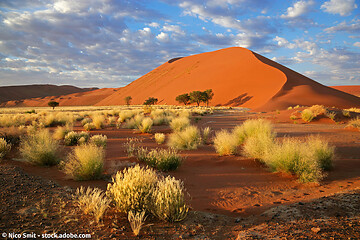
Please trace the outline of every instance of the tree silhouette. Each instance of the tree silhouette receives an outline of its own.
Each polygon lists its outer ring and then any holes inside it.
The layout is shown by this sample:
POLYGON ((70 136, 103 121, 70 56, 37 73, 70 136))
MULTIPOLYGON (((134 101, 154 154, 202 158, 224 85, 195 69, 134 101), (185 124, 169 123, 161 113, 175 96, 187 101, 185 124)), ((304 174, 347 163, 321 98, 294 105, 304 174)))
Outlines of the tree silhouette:
POLYGON ((179 102, 180 103, 184 103, 182 104, 187 105, 190 101, 190 97, 188 93, 186 93, 184 94, 178 95, 175 100, 179 102))
POLYGON ((48 106, 52 107, 53 109, 58 106, 59 106, 59 102, 54 101, 50 101, 49 103, 48 101, 48 106))
POLYGON ((131 96, 128 96, 124 98, 126 105, 130 105, 132 98, 131 96))

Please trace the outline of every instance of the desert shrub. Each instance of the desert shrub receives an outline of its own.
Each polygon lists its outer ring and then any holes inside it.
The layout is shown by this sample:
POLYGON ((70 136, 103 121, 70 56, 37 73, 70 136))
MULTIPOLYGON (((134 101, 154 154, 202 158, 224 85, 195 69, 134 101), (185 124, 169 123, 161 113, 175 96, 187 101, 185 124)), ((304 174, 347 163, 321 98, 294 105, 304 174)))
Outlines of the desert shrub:
POLYGON ((133 110, 124 110, 119 113, 118 123, 120 123, 124 122, 128 119, 130 119, 138 113, 137 111, 133 110))
POLYGON ((141 143, 141 140, 137 138, 127 138, 127 142, 124 145, 126 149, 126 151, 128 155, 128 157, 132 157, 137 156, 137 152, 139 143, 141 143))
POLYGON ((327 111, 325 114, 326 116, 332 120, 335 120, 336 114, 336 112, 331 111, 327 111))
POLYGON ((169 146, 175 149, 197 149, 201 142, 201 138, 199 129, 197 127, 193 126, 187 126, 183 131, 175 132, 171 134, 170 133, 168 144, 169 146))
POLYGON ((101 147, 105 148, 107 144, 107 136, 105 135, 101 135, 101 134, 99 135, 95 135, 91 136, 89 142, 92 144, 96 145, 97 147, 101 147))
POLYGON ((85 180, 98 179, 101 177, 103 169, 105 152, 102 147, 98 147, 92 144, 86 144, 84 145, 78 146, 73 149, 72 153, 70 153, 64 165, 64 170, 67 175, 76 180, 85 180))
POLYGON ((22 138, 21 137, 20 145, 19 149, 22 156, 25 160, 31 163, 38 165, 49 165, 49 166, 58 164, 60 159, 58 157, 59 143, 57 140, 53 139, 49 131, 44 129, 45 130, 41 130, 34 134, 31 134, 22 138))
POLYGON ((178 154, 176 150, 172 149, 153 149, 149 151, 145 148, 139 148, 136 155, 139 160, 144 162, 151 166, 156 168, 160 170, 161 171, 169 171, 176 170, 180 165, 182 161, 182 159, 178 154))
POLYGON ((152 211, 153 215, 154 215, 160 219, 170 222, 174 222, 181 221, 186 218, 189 208, 185 201, 185 193, 184 186, 183 182, 172 177, 168 176, 168 177, 162 179, 157 182, 156 188, 152 195, 152 204, 153 202, 152 211))
POLYGON ((325 170, 329 170, 332 168, 333 164, 333 160, 335 156, 335 148, 334 146, 330 146, 328 142, 324 140, 319 137, 311 136, 309 136, 306 140, 306 149, 305 151, 309 154, 311 159, 316 159, 316 160, 321 168, 321 169, 325 170))
POLYGON ((170 125, 171 129, 175 132, 178 132, 183 130, 189 126, 190 126, 190 122, 189 118, 185 117, 178 117, 171 120, 170 125))
POLYGON ((209 127, 204 127, 206 128, 202 129, 202 140, 204 144, 207 144, 209 140, 211 132, 211 128, 209 127))
POLYGON ((344 117, 349 117, 347 118, 351 117, 350 111, 346 110, 342 110, 342 113, 344 117))
POLYGON ((262 119, 249 119, 251 120, 247 120, 241 125, 236 126, 233 130, 233 133, 237 139, 239 145, 244 143, 244 141, 248 138, 252 136, 263 135, 261 136, 275 137, 275 133, 273 129, 273 126, 270 121, 262 119))
POLYGON ((84 126, 84 125, 92 123, 93 120, 91 118, 87 117, 81 120, 81 125, 84 126))
POLYGON ((271 151, 273 147, 274 143, 274 137, 270 135, 266 134, 259 134, 257 135, 251 136, 246 139, 243 146, 243 151, 245 155, 245 156, 257 159, 261 161, 263 159, 267 152, 271 151))
POLYGON ((309 108, 307 109, 310 109, 313 113, 315 116, 315 117, 322 114, 326 114, 327 110, 323 105, 314 105, 309 108))
POLYGON ((53 138, 57 140, 60 140, 65 138, 63 137, 67 136, 65 135, 72 131, 72 127, 70 126, 63 127, 59 126, 55 129, 55 130, 53 134, 53 138))
POLYGON ((139 127, 141 124, 144 118, 144 116, 140 114, 138 114, 133 117, 134 118, 128 119, 126 120, 124 126, 123 126, 124 128, 133 129, 139 128, 139 127))
POLYGON ((151 130, 153 123, 152 119, 147 117, 146 119, 145 117, 137 127, 141 133, 149 133, 151 130))
POLYGON ((91 122, 92 123, 87 123, 83 125, 85 131, 90 131, 96 129, 96 126, 91 122))
POLYGON ((290 117, 291 120, 296 120, 297 118, 298 117, 294 114, 291 114, 290 117))
POLYGON ((100 129, 104 128, 105 122, 105 117, 102 115, 94 115, 92 118, 92 122, 96 129, 100 129))
POLYGON ((237 153, 237 148, 239 144, 238 145, 238 140, 235 134, 231 133, 226 130, 223 129, 215 134, 214 143, 215 150, 220 156, 225 155, 232 155, 237 153))
POLYGON ((128 213, 128 220, 130 224, 132 230, 135 236, 138 236, 142 227, 143 226, 146 219, 145 213, 147 212, 144 210, 141 212, 134 212, 130 210, 128 213))
POLYGON ((163 144, 165 140, 165 134, 163 133, 155 133, 154 137, 157 144, 163 144))
POLYGON ((2 159, 11 149, 11 144, 7 142, 4 138, 0 138, 0 159, 2 159))
POLYGON ((14 127, 13 125, 12 127, 6 128, 2 128, 0 131, 0 137, 4 139, 9 143, 13 145, 17 144, 20 142, 20 138, 24 135, 26 134, 26 130, 24 126, 14 127))
POLYGON ((107 198, 104 192, 99 189, 95 188, 93 189, 89 187, 85 190, 85 188, 81 186, 80 188, 77 188, 76 192, 73 197, 73 200, 76 206, 77 205, 84 213, 85 214, 93 215, 97 223, 100 221, 108 208, 111 201, 107 198))
POLYGON ((116 125, 117 118, 115 116, 111 116, 109 117, 108 118, 108 122, 109 126, 113 127, 117 126, 116 125))
POLYGON ((128 168, 118 172, 112 180, 112 183, 109 183, 107 189, 107 194, 115 203, 119 211, 127 213, 130 211, 140 212, 144 211, 149 211, 150 207, 151 207, 152 195, 158 181, 158 177, 155 171, 149 168, 136 165, 136 166, 128 168))
POLYGON ((301 117, 303 121, 307 122, 311 122, 316 116, 312 111, 313 110, 308 109, 304 109, 301 113, 301 117))
POLYGON ((47 127, 62 126, 66 125, 67 121, 63 116, 59 116, 59 114, 48 114, 50 115, 46 115, 42 121, 46 128, 47 127))
POLYGON ((173 117, 167 116, 157 116, 153 118, 153 124, 156 126, 164 125, 168 125, 172 118, 173 117))
POLYGON ((360 118, 358 117, 354 119, 351 119, 348 123, 346 127, 351 127, 360 129, 360 118))
POLYGON ((68 133, 67 133, 64 138, 64 144, 68 146, 72 146, 76 145, 80 143, 86 143, 89 139, 89 133, 85 132, 78 132, 72 131, 68 133))

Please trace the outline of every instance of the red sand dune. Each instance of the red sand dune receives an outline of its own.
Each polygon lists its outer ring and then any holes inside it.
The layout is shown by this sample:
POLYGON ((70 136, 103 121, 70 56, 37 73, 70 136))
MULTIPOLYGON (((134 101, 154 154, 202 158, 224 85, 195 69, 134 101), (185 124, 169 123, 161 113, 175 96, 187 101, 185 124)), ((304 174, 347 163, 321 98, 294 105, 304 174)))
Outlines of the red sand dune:
POLYGON ((347 86, 332 86, 330 87, 347 93, 357 96, 360 96, 360 86, 358 85, 349 85, 347 86))
MULTIPOLYGON (((339 108, 360 107, 360 98, 320 84, 271 60, 244 48, 234 47, 211 52, 204 53, 181 58, 175 58, 165 63, 126 86, 118 89, 102 89, 86 93, 80 96, 69 95, 54 99, 62 105, 119 105, 125 103, 124 98, 131 95, 133 104, 142 104, 148 97, 155 97, 159 99, 159 104, 179 104, 174 100, 177 95, 196 90, 212 89, 215 95, 210 105, 240 106, 263 111, 284 109, 290 106, 322 104, 330 107, 334 106, 339 108)), ((49 98, 21 102, 21 106, 46 106, 49 98)), ((6 106, 15 105, 10 103, 6 106)))
POLYGON ((259 110, 269 110, 282 109, 296 105, 307 105, 322 104, 327 106, 346 107, 360 107, 360 98, 322 85, 302 75, 247 49, 236 47, 204 53, 182 58, 167 62, 101 101, 95 105, 110 105, 115 103, 124 102, 124 98, 129 95, 133 97, 133 104, 141 104, 149 97, 157 97, 161 104, 177 104, 175 97, 180 94, 197 90, 213 89, 214 95, 211 105, 241 106, 259 110))
POLYGON ((50 96, 56 96, 69 94, 90 91, 96 88, 80 88, 73 86, 68 85, 64 85, 60 86, 47 84, 46 85, 38 84, 35 85, 28 85, 12 86, 8 86, 0 87, 0 103, 10 101, 14 101, 26 99, 30 98, 34 98, 50 96))

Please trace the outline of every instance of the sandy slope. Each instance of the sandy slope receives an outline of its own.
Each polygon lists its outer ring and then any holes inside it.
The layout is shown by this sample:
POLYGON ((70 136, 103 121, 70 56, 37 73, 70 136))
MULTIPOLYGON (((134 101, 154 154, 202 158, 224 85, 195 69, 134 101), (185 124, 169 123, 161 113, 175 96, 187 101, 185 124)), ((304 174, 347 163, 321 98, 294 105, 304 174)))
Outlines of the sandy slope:
MULTIPOLYGON (((159 104, 179 104, 174 100, 178 95, 196 90, 212 89, 215 95, 210 105, 240 106, 262 111, 284 109, 290 106, 322 104, 330 107, 334 106, 339 108, 360 107, 360 98, 329 87, 324 86, 294 71, 247 49, 238 47, 234 47, 180 58, 172 59, 126 86, 118 89, 101 89, 79 95, 75 94, 54 98, 61 105, 123 105, 125 96, 132 96, 132 104, 142 104, 148 97, 155 97, 159 99, 159 104)), ((50 98, 34 99, 17 102, 8 103, 7 106, 46 106, 50 98)))
POLYGON ((348 93, 356 96, 360 96, 360 86, 358 85, 350 85, 346 86, 331 86, 332 88, 348 93))

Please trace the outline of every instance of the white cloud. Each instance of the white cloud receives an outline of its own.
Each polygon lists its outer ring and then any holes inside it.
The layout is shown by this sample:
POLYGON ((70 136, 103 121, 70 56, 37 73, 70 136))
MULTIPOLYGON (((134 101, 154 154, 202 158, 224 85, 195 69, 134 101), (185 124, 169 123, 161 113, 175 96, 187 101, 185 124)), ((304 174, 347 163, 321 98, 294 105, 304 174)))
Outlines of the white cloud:
POLYGON ((345 21, 342 22, 335 26, 324 29, 324 31, 329 32, 341 32, 356 33, 360 33, 360 19, 355 19, 348 23, 345 21))
POLYGON ((307 1, 301 0, 296 2, 295 2, 293 6, 292 7, 288 7, 287 10, 286 14, 281 15, 282 18, 296 18, 306 14, 310 11, 312 6, 314 5, 314 1, 312 0, 307 1))
POLYGON ((321 10, 322 8, 324 12, 327 12, 333 14, 338 14, 342 16, 350 15, 353 10, 357 8, 357 5, 355 4, 355 0, 330 0, 321 5, 321 10))
POLYGON ((360 48, 360 42, 356 42, 352 45, 358 47, 360 48))
POLYGON ((169 41, 169 35, 166 33, 162 32, 156 36, 156 40, 157 39, 162 42, 166 42, 169 41))
POLYGON ((176 34, 183 35, 186 33, 181 29, 182 28, 178 25, 169 25, 167 24, 163 26, 162 29, 163 31, 168 32, 172 32, 176 34))
POLYGON ((290 42, 284 38, 277 36, 272 40, 276 41, 279 47, 285 47, 291 49, 295 48, 296 46, 296 45, 292 43, 288 43, 290 42))

